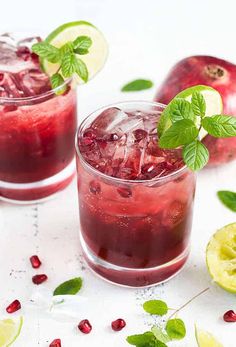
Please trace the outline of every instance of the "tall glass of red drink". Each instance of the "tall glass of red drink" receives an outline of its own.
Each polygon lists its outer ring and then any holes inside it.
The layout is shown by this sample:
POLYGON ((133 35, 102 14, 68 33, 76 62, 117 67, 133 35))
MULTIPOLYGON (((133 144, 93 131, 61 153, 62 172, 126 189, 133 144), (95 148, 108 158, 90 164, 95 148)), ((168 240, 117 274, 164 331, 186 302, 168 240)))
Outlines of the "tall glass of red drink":
POLYGON ((83 252, 88 263, 95 272, 108 280, 119 284, 138 287, 151 285, 165 281, 177 273, 184 265, 189 253, 189 247, 195 186, 195 174, 184 165, 181 155, 181 149, 171 150, 164 150, 158 147, 157 124, 165 105, 149 102, 128 102, 117 104, 98 110, 85 119, 79 128, 76 138, 78 185, 79 206, 81 229, 80 235, 83 252))

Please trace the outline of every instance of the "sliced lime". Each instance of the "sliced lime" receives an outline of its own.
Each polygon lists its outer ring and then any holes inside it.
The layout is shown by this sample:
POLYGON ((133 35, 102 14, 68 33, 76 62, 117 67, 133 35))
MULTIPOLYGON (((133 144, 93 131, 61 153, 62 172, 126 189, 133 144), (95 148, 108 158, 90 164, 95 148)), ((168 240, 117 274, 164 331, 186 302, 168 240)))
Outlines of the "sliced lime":
MULTIPOLYGON (((222 113, 223 105, 221 96, 218 91, 208 86, 201 85, 197 85, 186 89, 176 95, 174 99, 177 98, 182 98, 188 101, 191 101, 194 92, 198 92, 202 94, 205 100, 206 104, 206 116, 210 116, 222 113)), ((171 126, 171 121, 168 114, 168 106, 167 106, 162 117, 158 126, 158 130, 160 135, 171 126)), ((207 132, 203 129, 201 129, 200 132, 200 137, 201 139, 206 136, 207 132)))
POLYGON ((215 282, 227 291, 232 293, 236 293, 236 223, 234 223, 226 226, 219 230, 213 235, 208 244, 206 251, 206 259, 209 272, 215 282))
POLYGON ((195 334, 197 342, 199 347, 223 347, 223 345, 218 341, 216 339, 213 335, 206 331, 199 329, 196 325, 195 327, 195 334))
MULTIPOLYGON (((89 49, 89 53, 85 55, 79 56, 81 60, 85 63, 88 69, 89 75, 89 79, 95 76, 96 73, 99 72, 104 65, 108 54, 108 46, 106 41, 103 35, 96 27, 89 23, 84 21, 75 21, 77 22, 72 22, 62 25, 55 30, 47 37, 45 41, 49 43, 58 48, 62 47, 65 43, 69 41, 73 41, 79 36, 86 36, 90 37, 92 41, 92 45, 89 49)), ((44 59, 42 61, 42 66, 45 72, 49 75, 53 75, 58 69, 58 64, 53 64, 44 59)), ((84 83, 78 76, 77 83, 84 83)))
POLYGON ((11 345, 16 340, 20 333, 23 323, 23 317, 21 317, 17 320, 9 319, 0 320, 0 346, 3 347, 7 347, 11 345))

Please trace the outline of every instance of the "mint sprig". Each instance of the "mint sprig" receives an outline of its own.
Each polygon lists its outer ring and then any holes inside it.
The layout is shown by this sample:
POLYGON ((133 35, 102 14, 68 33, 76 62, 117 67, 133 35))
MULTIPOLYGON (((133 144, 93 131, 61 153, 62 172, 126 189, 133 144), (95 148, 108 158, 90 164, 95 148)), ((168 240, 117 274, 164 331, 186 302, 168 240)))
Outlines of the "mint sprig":
POLYGON ((185 163, 192 171, 196 171, 202 169, 207 163, 209 159, 209 152, 205 146, 201 141, 200 132, 203 128, 207 134, 217 138, 224 138, 236 136, 236 117, 225 115, 214 115, 210 117, 206 116, 206 103, 203 95, 198 92, 194 92, 190 102, 182 98, 176 98, 171 101, 161 115, 158 126, 159 146, 166 149, 172 149, 182 147, 183 151, 183 159, 185 163))
MULTIPOLYGON (((49 43, 44 41, 37 43, 32 46, 32 51, 38 55, 41 60, 46 60, 51 63, 57 64, 57 72, 50 77, 52 88, 54 89, 60 86, 62 86, 66 78, 71 78, 74 74, 79 76, 84 82, 88 82, 89 75, 87 67, 85 63, 79 56, 85 55, 89 53, 89 49, 92 45, 92 41, 90 37, 86 36, 79 36, 73 41, 69 41, 60 48, 58 48, 49 43)), ((59 88, 56 94, 61 94, 65 92, 65 88, 59 88)))

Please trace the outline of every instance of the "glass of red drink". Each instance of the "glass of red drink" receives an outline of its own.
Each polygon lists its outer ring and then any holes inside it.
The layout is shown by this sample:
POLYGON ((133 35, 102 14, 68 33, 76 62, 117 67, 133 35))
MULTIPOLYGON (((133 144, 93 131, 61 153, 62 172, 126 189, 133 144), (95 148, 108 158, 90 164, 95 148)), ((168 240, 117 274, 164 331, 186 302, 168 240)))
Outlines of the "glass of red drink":
POLYGON ((195 186, 195 174, 184 165, 181 155, 181 149, 173 150, 164 150, 158 147, 157 124, 165 105, 149 102, 128 102, 117 104, 98 110, 85 119, 79 128, 76 139, 79 207, 81 228, 81 243, 84 255, 91 268, 105 279, 119 284, 137 287, 146 286, 165 281, 177 273, 184 265, 189 253, 189 244, 192 220, 192 215, 195 186))
POLYGON ((74 176, 74 137, 77 123, 76 104, 76 91, 71 84, 71 79, 65 82, 66 91, 61 95, 56 94, 57 90, 52 90, 48 76, 41 70, 40 63, 36 55, 32 53, 30 48, 32 44, 40 40, 39 38, 30 38, 22 40, 17 40, 6 34, 0 37, 0 199, 27 202, 44 198, 60 190, 68 185, 74 176))

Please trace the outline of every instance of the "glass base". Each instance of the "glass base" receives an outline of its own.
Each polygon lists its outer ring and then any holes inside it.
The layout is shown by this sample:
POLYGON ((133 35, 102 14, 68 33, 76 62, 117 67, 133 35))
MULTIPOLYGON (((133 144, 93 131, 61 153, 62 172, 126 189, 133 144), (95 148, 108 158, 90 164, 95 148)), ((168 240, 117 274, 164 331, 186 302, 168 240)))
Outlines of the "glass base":
POLYGON ((44 180, 30 183, 11 183, 3 181, 0 181, 0 200, 12 203, 21 204, 27 204, 44 201, 48 197, 60 191, 68 186, 72 180, 75 174, 75 164, 74 159, 67 167, 60 172, 53 176, 44 180))
POLYGON ((128 287, 146 287, 165 282, 179 273, 182 269, 188 257, 189 253, 189 247, 176 258, 167 263, 155 267, 149 268, 141 268, 143 269, 121 267, 111 263, 107 262, 102 259, 97 257, 88 247, 85 242, 81 234, 80 235, 80 239, 83 252, 85 260, 93 271, 98 275, 104 279, 115 284, 128 287))

